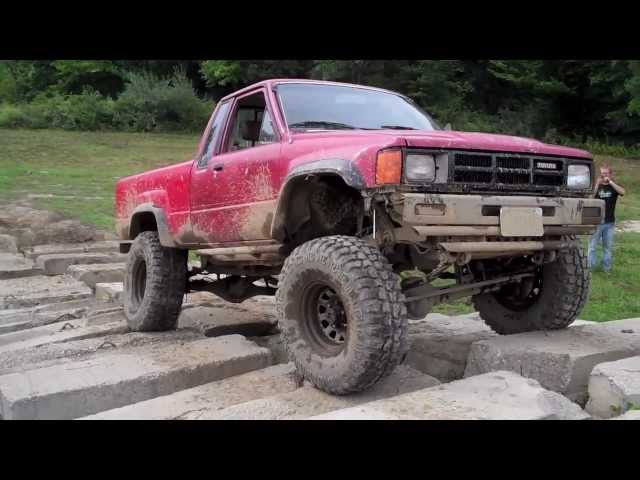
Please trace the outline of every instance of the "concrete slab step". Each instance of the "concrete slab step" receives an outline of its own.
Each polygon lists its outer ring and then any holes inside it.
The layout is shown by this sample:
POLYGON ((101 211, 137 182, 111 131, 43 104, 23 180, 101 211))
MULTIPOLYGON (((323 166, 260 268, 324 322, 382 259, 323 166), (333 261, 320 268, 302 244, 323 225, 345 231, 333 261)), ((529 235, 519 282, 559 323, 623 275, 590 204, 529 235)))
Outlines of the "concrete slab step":
POLYGON ((73 319, 77 319, 89 313, 96 304, 95 298, 88 297, 83 299, 42 305, 17 309, 0 310, 0 327, 6 324, 27 322, 31 327, 40 326, 57 321, 73 319))
POLYGON ((289 359, 287 355, 281 335, 279 333, 271 335, 255 337, 248 337, 249 339, 262 346, 270 350, 273 364, 281 364, 289 362, 289 359))
POLYGON ((16 238, 10 235, 0 234, 0 253, 7 253, 14 254, 18 253, 17 242, 16 238))
POLYGON ((39 276, 26 277, 7 280, 0 280, 0 310, 16 309, 39 306, 41 305, 88 298, 92 297, 93 293, 85 284, 67 276, 51 276, 37 275, 39 276))
POLYGON ((128 327, 121 321, 113 322, 97 325, 87 325, 87 319, 80 319, 60 322, 33 328, 24 329, 0 335, 0 352, 10 351, 25 348, 31 348, 50 343, 57 343, 72 340, 76 340, 115 333, 124 333, 128 331, 128 327))
POLYGON ((613 420, 640 420, 640 410, 630 410, 624 414, 613 418, 613 420))
POLYGON ((471 346, 464 377, 467 377, 497 370, 509 370, 539 381, 546 388, 564 395, 583 406, 587 399, 587 386, 591 371, 595 365, 605 362, 640 355, 640 319, 626 319, 598 324, 577 326, 562 330, 542 332, 534 332, 496 337, 476 342, 471 346))
POLYGON ((124 353, 149 354, 163 350, 166 346, 182 344, 204 338, 195 332, 186 330, 163 332, 130 332, 122 333, 122 330, 111 330, 101 335, 78 339, 68 338, 62 342, 41 344, 35 347, 29 346, 29 341, 25 341, 23 347, 7 351, 0 351, 0 375, 15 373, 56 365, 67 364, 75 361, 86 360, 109 353, 124 353))
POLYGON ((87 326, 94 325, 98 325, 115 321, 119 321, 124 324, 126 323, 126 319, 123 308, 120 304, 119 306, 115 307, 100 309, 96 309, 89 312, 86 317, 86 322, 87 326))
POLYGON ((74 307, 69 309, 51 312, 34 312, 31 319, 10 323, 0 323, 0 333, 16 332, 20 330, 31 329, 60 322, 65 322, 73 320, 77 320, 85 317, 88 313, 89 309, 85 307, 74 307))
POLYGON ((218 411, 199 412, 195 415, 185 415, 184 418, 191 418, 217 420, 267 420, 302 419, 316 415, 373 401, 382 398, 390 397, 404 393, 419 390, 439 384, 438 380, 404 365, 400 365, 391 375, 368 390, 355 395, 337 396, 327 394, 308 384, 294 391, 231 406, 218 411))
POLYGON ((0 336, 4 334, 18 331, 31 328, 32 326, 31 321, 20 321, 18 322, 6 323, 0 324, 0 336))
POLYGON ((610 418, 623 414, 627 411, 634 408, 640 409, 640 355, 616 361, 602 363, 595 366, 591 373, 588 386, 589 399, 586 408, 589 413, 600 418, 610 418))
POLYGON ((119 245, 117 241, 100 241, 96 242, 79 243, 65 244, 51 244, 35 246, 25 250, 24 254, 28 258, 34 259, 41 255, 58 254, 83 253, 115 253, 119 252, 119 245))
POLYGON ((178 320, 179 328, 194 328, 199 330, 206 336, 212 337, 233 334, 239 334, 245 336, 263 336, 273 331, 277 323, 274 317, 246 309, 227 303, 226 305, 214 306, 197 306, 183 310, 178 320))
POLYGON ((197 419, 203 416, 208 416, 217 411, 234 405, 269 396, 290 392, 297 388, 294 376, 295 368, 292 363, 274 366, 235 376, 200 386, 115 409, 81 418, 85 420, 162 420, 197 419))
POLYGON ((123 302, 123 297, 122 299, 124 288, 122 283, 115 282, 113 283, 97 283, 95 286, 95 296, 97 301, 104 302, 123 302))
POLYGON ((542 388, 536 380, 528 379, 509 371, 497 371, 451 382, 434 387, 407 393, 349 408, 311 417, 312 419, 349 420, 363 419, 440 420, 509 420, 588 419, 589 415, 578 406, 561 395, 542 388))
POLYGON ((86 264, 72 265, 68 267, 66 273, 76 279, 84 283, 94 290, 96 283, 112 283, 123 282, 126 263, 108 263, 106 264, 86 264))
POLYGON ((107 254, 103 253, 68 253, 64 254, 53 254, 41 255, 36 258, 36 265, 47 275, 63 275, 71 265, 88 264, 97 264, 120 263, 126 261, 126 255, 118 253, 107 254))
POLYGON ((11 279, 42 274, 42 269, 34 265, 33 261, 24 257, 20 254, 12 253, 0 253, 0 279, 11 279))
POLYGON ((429 314, 424 320, 412 321, 409 326, 410 349, 407 359, 407 364, 422 372, 433 376, 444 382, 455 380, 463 377, 467 360, 472 343, 497 336, 494 332, 481 321, 476 320, 468 316, 455 316, 451 317, 439 314, 429 314))
POLYGON ((168 348, 151 355, 121 354, 106 354, 90 360, 75 362, 0 376, 0 415, 5 419, 72 419, 88 415, 157 397, 268 366, 269 352, 238 335, 210 338, 168 348))

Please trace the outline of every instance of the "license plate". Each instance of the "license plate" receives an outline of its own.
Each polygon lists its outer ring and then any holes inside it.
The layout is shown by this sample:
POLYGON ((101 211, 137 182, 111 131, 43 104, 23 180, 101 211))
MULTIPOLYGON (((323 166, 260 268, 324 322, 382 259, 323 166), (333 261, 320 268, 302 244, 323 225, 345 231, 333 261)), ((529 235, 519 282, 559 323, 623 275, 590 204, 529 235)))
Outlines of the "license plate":
POLYGON ((537 237, 544 235, 543 224, 542 209, 538 207, 533 208, 523 207, 502 207, 500 211, 500 223, 501 235, 507 237, 528 236, 537 237))

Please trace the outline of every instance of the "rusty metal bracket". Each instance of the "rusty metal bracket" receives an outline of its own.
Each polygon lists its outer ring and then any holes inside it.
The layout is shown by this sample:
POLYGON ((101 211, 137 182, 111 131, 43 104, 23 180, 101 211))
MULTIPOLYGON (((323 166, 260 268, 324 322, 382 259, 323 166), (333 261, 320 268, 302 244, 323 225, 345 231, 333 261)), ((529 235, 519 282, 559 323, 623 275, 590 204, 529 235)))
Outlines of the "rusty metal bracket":
POLYGON ((406 297, 404 301, 408 303, 432 298, 436 299, 436 304, 446 300, 453 295, 458 296, 464 296, 473 293, 477 290, 480 292, 484 291, 487 287, 495 287, 510 283, 518 282, 527 277, 534 276, 534 273, 523 273, 505 277, 462 285, 448 288, 440 289, 424 294, 406 297))
POLYGON ((270 286, 269 282, 265 281, 265 286, 254 285, 254 282, 260 279, 255 277, 243 277, 236 275, 232 275, 218 280, 212 281, 205 279, 196 280, 189 283, 189 291, 207 291, 216 295, 232 303, 240 303, 249 298, 260 295, 271 296, 275 295, 277 288, 270 286))

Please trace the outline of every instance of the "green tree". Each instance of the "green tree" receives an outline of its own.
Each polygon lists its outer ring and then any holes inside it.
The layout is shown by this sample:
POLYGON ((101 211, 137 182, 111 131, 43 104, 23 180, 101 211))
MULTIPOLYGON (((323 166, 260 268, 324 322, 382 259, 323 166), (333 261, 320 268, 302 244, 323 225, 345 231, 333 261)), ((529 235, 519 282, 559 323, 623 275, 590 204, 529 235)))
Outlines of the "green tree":
POLYGON ((51 63, 56 72, 55 76, 56 80, 55 89, 63 93, 76 94, 80 93, 88 87, 106 96, 114 98, 123 90, 125 72, 112 61, 108 60, 56 60, 51 63))

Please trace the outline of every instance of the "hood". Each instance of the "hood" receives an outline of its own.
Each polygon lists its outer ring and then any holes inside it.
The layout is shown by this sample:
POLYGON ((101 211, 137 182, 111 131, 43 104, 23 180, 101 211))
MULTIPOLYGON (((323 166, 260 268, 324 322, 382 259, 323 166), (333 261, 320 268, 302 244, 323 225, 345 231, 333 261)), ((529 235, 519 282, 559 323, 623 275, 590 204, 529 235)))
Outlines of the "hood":
POLYGON ((494 151, 514 153, 524 153, 542 155, 550 155, 570 157, 593 158, 590 153, 583 150, 562 146, 546 144, 534 139, 513 136, 483 133, 446 131, 418 132, 412 132, 402 135, 408 146, 454 149, 494 151))
POLYGON ((368 137, 387 138, 391 136, 410 147, 453 149, 502 152, 509 153, 518 153, 592 159, 592 155, 584 150, 556 145, 546 144, 534 139, 513 136, 475 132, 441 131, 361 130, 343 130, 339 131, 323 131, 297 133, 293 136, 302 139, 325 138, 368 137))

